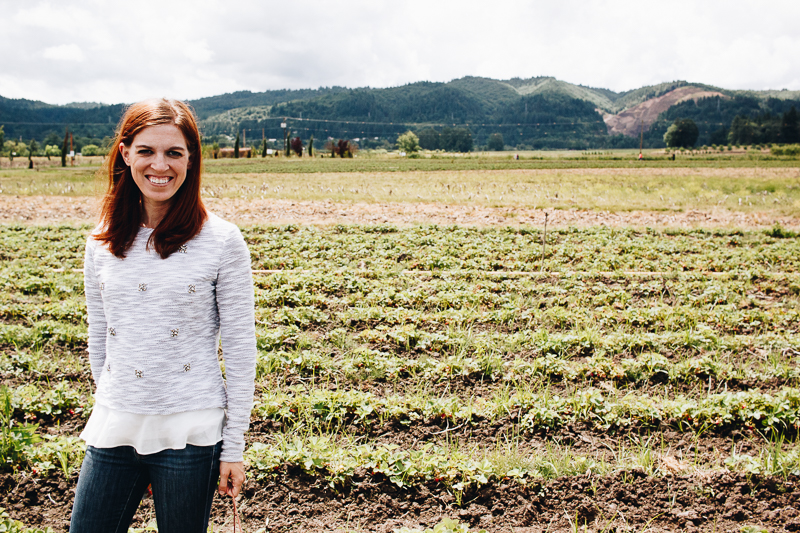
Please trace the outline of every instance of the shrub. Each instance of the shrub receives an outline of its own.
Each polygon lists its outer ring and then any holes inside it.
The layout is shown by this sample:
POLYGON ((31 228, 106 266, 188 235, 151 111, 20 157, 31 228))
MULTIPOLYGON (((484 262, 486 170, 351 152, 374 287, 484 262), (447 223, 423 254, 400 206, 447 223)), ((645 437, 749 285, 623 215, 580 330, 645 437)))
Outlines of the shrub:
POLYGON ((81 152, 82 156, 92 156, 101 155, 102 151, 100 147, 96 145, 92 144, 87 144, 82 147, 81 152))

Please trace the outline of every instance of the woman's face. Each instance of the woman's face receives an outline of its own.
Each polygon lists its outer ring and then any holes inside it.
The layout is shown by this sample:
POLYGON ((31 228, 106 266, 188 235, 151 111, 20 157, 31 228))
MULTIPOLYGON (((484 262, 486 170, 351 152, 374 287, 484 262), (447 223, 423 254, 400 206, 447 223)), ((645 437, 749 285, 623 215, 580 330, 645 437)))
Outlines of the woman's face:
POLYGON ((119 149, 125 162, 130 168, 134 180, 143 195, 145 204, 154 207, 169 203, 185 180, 190 160, 186 141, 181 131, 173 123, 146 127, 136 135, 129 147, 120 142, 119 149))

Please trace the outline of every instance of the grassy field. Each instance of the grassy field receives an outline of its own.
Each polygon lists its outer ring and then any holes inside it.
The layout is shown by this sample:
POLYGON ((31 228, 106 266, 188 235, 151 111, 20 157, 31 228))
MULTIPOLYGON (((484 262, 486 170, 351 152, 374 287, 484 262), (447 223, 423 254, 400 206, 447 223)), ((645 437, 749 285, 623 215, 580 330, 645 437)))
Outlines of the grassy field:
MULTIPOLYGON (((582 159, 515 160, 494 158, 465 157, 450 159, 400 159, 378 158, 352 160, 322 159, 213 160, 206 162, 203 194, 208 197, 313 200, 341 202, 431 202, 498 207, 519 206, 564 209, 593 209, 613 211, 640 210, 706 210, 719 208, 744 212, 766 211, 784 215, 800 213, 800 169, 796 160, 776 159, 762 161, 741 156, 721 161, 715 158, 675 161, 608 160, 597 157, 582 159)), ((96 160, 93 165, 62 169, 56 166, 44 167, 37 171, 22 169, 0 169, 0 193, 10 195, 45 195, 92 196, 102 193, 104 182, 96 160)))

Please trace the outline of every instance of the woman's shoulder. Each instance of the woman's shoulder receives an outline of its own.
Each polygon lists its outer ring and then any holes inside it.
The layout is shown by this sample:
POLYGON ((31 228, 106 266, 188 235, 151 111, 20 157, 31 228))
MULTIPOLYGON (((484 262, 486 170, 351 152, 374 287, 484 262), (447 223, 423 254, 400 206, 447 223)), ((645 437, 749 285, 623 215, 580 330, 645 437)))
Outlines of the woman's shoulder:
POLYGON ((241 232, 238 226, 230 222, 225 220, 214 214, 209 212, 208 217, 196 239, 216 241, 217 243, 222 244, 228 241, 232 238, 237 239, 241 239, 241 232))
POLYGON ((90 231, 87 236, 87 247, 92 248, 96 247, 99 243, 97 237, 104 232, 105 228, 102 224, 98 224, 92 229, 90 231))
POLYGON ((209 212, 208 217, 202 229, 203 232, 208 231, 217 234, 227 235, 233 233, 240 233, 238 226, 221 218, 213 213, 209 212))

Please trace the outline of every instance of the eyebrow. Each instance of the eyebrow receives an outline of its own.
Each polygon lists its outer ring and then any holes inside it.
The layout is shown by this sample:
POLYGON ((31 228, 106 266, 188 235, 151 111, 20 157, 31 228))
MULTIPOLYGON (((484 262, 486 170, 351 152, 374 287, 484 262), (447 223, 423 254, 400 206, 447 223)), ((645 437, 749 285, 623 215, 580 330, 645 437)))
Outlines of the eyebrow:
MULTIPOLYGON (((173 146, 169 148, 167 148, 167 151, 176 151, 174 150, 182 151, 186 151, 189 149, 184 147, 178 146, 173 146)), ((145 144, 137 144, 136 147, 139 148, 146 148, 152 150, 154 149, 150 146, 145 144)))

